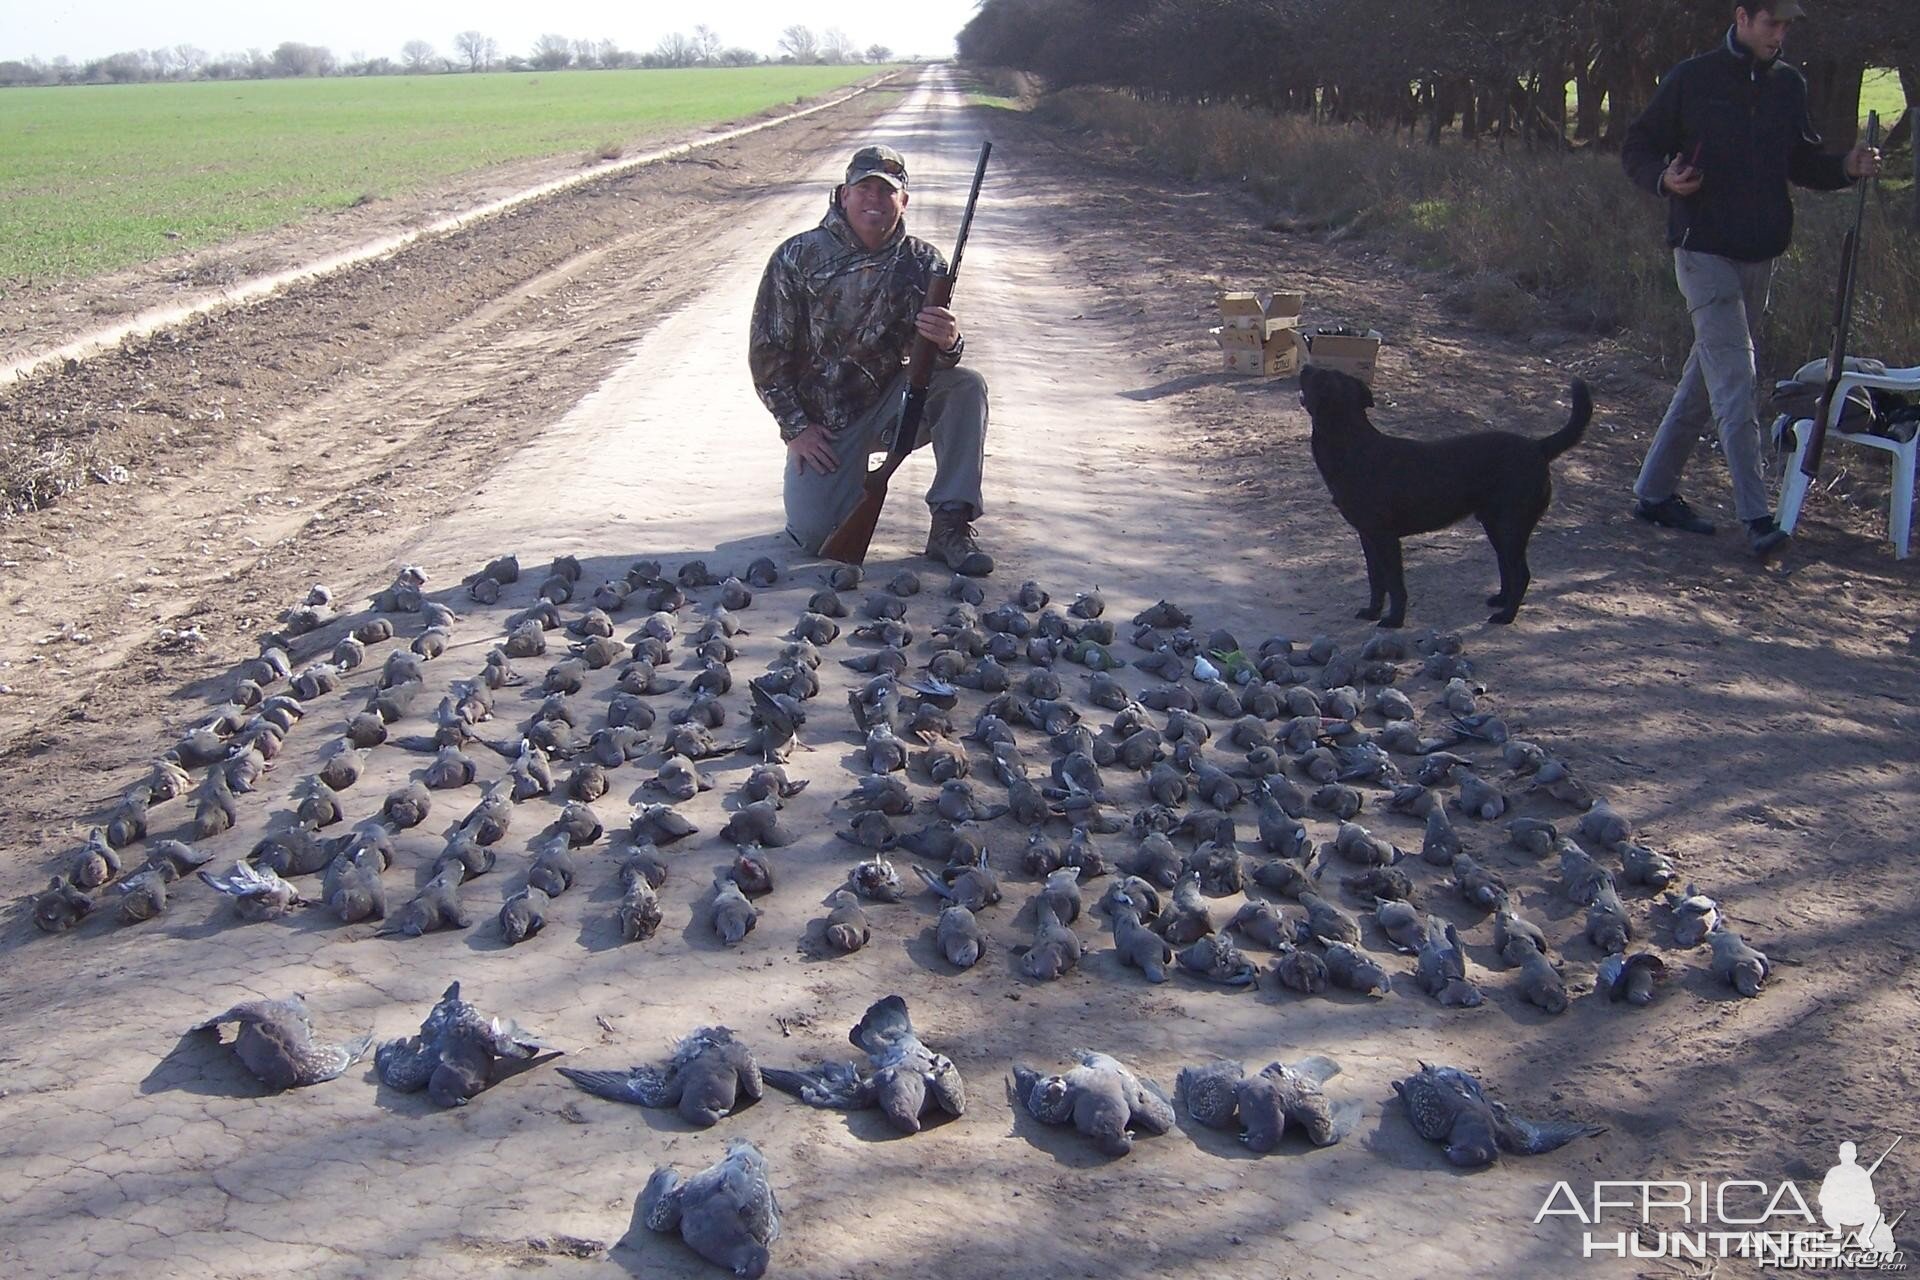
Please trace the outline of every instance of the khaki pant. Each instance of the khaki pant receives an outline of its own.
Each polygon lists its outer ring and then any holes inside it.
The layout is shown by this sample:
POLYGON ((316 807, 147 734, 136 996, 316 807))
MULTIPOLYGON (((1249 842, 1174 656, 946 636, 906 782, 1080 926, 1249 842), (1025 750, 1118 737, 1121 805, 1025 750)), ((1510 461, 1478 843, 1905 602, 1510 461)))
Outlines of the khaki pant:
POLYGON ((1771 514, 1762 471, 1762 433, 1757 417, 1754 332, 1762 321, 1768 298, 1773 262, 1748 263, 1684 249, 1675 249, 1676 278, 1689 310, 1696 339, 1664 418, 1651 443, 1634 489, 1637 497, 1654 504, 1673 495, 1696 444, 1710 422, 1716 426, 1730 473, 1738 519, 1748 521, 1771 514))
MULTIPOLYGON (((905 386, 904 372, 891 383, 875 407, 832 435, 839 465, 833 472, 801 471, 797 460, 789 455, 784 476, 784 501, 788 536, 811 555, 858 504, 865 479, 867 454, 884 448, 885 436, 895 425, 905 386)), ((947 503, 966 504, 971 521, 983 513, 982 486, 988 407, 986 383, 979 374, 963 366, 936 370, 931 375, 922 421, 914 447, 934 446, 935 476, 925 498, 930 508, 947 503)))

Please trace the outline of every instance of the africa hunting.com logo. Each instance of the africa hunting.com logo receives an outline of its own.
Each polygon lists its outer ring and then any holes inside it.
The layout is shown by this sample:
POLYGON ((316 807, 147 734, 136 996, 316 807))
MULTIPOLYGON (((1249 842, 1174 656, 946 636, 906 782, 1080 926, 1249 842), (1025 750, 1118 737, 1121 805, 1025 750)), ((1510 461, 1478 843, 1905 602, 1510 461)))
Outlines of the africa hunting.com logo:
POLYGON ((1584 1203, 1568 1182, 1556 1182, 1533 1220, 1536 1225, 1550 1217, 1576 1217, 1585 1227, 1581 1256, 1644 1259, 1742 1259, 1780 1270, 1905 1272, 1907 1263, 1893 1236, 1906 1211, 1889 1216, 1877 1199, 1871 1178, 1902 1139, 1897 1136, 1876 1161, 1862 1168, 1854 1142, 1841 1143, 1837 1162, 1822 1179, 1812 1208, 1796 1183, 1742 1179, 1722 1181, 1596 1181, 1584 1203))

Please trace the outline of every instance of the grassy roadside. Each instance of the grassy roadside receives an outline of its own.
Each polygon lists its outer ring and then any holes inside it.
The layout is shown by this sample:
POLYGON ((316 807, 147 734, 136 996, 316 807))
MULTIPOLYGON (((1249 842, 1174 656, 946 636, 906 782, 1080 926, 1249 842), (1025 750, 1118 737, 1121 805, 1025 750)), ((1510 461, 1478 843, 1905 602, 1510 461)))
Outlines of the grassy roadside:
MULTIPOLYGON (((1032 106, 1038 118, 1067 129, 1108 136, 1133 147, 1148 161, 1197 180, 1241 179, 1272 204, 1277 226, 1337 238, 1365 236, 1391 246, 1407 261, 1456 276, 1450 300, 1484 326, 1510 334, 1557 326, 1629 334, 1648 354, 1677 369, 1692 339, 1673 281, 1661 203, 1627 184, 1613 155, 1426 144, 1353 127, 1331 126, 1234 107, 1150 103, 1123 93, 1077 88, 1046 96, 1032 106)), ((1793 247, 1776 268, 1761 357, 1771 370, 1789 369, 1826 352, 1840 243, 1855 203, 1844 194, 1796 192, 1799 219, 1793 247)), ((1903 364, 1920 361, 1920 242, 1907 222, 1910 186, 1887 180, 1870 202, 1853 348, 1903 364)))
POLYGON ((641 140, 751 115, 845 86, 884 69, 870 66, 775 66, 728 69, 623 71, 549 75, 503 74, 310 79, 9 89, 0 96, 8 121, 0 145, 0 283, 20 286, 100 273, 180 250, 200 247, 363 201, 411 194, 451 177, 515 160, 551 155, 612 153, 641 140))

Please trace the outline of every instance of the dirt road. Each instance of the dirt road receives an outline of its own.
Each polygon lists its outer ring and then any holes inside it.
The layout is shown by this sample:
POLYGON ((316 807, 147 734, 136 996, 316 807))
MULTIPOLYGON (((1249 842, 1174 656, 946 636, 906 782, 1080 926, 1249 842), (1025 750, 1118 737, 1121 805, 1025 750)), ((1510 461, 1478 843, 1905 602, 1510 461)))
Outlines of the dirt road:
MULTIPOLYGON (((997 158, 961 285, 970 360, 990 382, 990 604, 1030 577, 1064 600, 1097 583, 1119 621, 1165 596, 1252 646, 1273 633, 1361 643, 1359 559, 1311 470, 1290 382, 1239 382, 1211 373, 1203 328, 1214 286, 1299 280, 1323 319, 1396 316, 1399 341, 1382 368, 1382 422, 1407 431, 1481 421, 1544 432, 1569 368, 1594 376, 1603 412, 1535 546, 1535 599, 1511 631, 1478 622, 1491 556, 1464 530, 1411 549, 1414 622, 1461 628, 1491 705, 1597 785, 1782 964, 1761 1000, 1739 1001, 1711 980, 1704 951, 1673 951, 1662 1001, 1636 1013, 1589 992, 1558 1018, 1526 1005, 1491 945, 1489 924, 1416 860, 1422 906, 1460 925, 1486 1007, 1441 1009, 1368 927, 1368 948, 1396 977, 1384 1001, 1141 981, 1088 918, 1082 966, 1053 985, 1019 975, 1034 882, 1012 870, 1025 833, 992 824, 1008 898, 982 915, 994 945, 979 967, 955 974, 931 947, 932 899, 879 909, 866 950, 829 961, 807 942, 852 853, 831 835, 854 772, 846 640, 830 646, 787 820, 797 832, 757 928, 736 951, 713 942, 699 913, 731 851, 715 837, 745 762, 713 761, 717 787, 680 807, 705 829, 675 853, 657 938, 619 945, 607 844, 535 941, 506 950, 490 920, 553 805, 524 805, 500 869, 466 887, 475 928, 403 941, 314 912, 244 926, 193 884, 160 921, 44 936, 16 917, 0 944, 0 1261, 9 1275, 272 1275, 709 1274, 687 1250, 638 1226, 634 1199, 655 1163, 703 1167, 736 1135, 765 1150, 786 1217, 774 1274, 1389 1276, 1699 1274, 1684 1263, 1579 1261, 1579 1223, 1533 1220, 1553 1183, 1636 1178, 1818 1180, 1843 1138, 1876 1152, 1915 1121, 1914 659, 1904 652, 1913 577, 1864 539, 1816 522, 1788 573, 1754 574, 1723 548, 1646 537, 1619 501, 1650 387, 1578 342, 1506 349, 1444 315, 1430 283, 1358 256, 1252 232, 1233 193, 1187 191, 961 101, 939 71, 883 118, 857 102, 699 164, 618 182, 41 386, 37 405, 98 415, 116 385, 172 405, 127 485, 93 485, 0 529, 9 569, 3 796, 7 898, 34 890, 105 802, 214 700, 257 631, 316 579, 353 601, 415 562, 465 615, 433 679, 468 676, 537 584, 535 571, 489 610, 453 587, 492 555, 580 555, 595 582, 644 557, 737 568, 763 552, 792 564, 777 534, 780 449, 741 367, 752 290, 771 246, 814 221, 856 135, 894 141, 914 166, 913 230, 946 245, 980 133, 995 129, 997 158), (969 1115, 913 1138, 776 1095, 709 1130, 588 1097, 542 1066, 451 1112, 377 1085, 364 1065, 314 1089, 271 1097, 188 1025, 246 995, 304 992, 324 1033, 405 1036, 452 978, 480 1005, 540 1030, 582 1068, 650 1062, 694 1025, 724 1020, 770 1065, 835 1058, 865 1005, 894 990, 968 1077, 969 1115), (1115 1052, 1169 1088, 1182 1064, 1329 1054, 1344 1066, 1328 1092, 1364 1106, 1342 1145, 1250 1158, 1230 1137, 1187 1124, 1114 1162, 1016 1110, 1003 1083, 1013 1060, 1048 1066, 1082 1045, 1115 1052), (1464 1176, 1414 1135, 1389 1086, 1425 1060, 1470 1067, 1520 1114, 1606 1124, 1606 1135, 1464 1176)), ((1498 825, 1459 820, 1464 838, 1550 930, 1578 994, 1598 960, 1548 866, 1507 847, 1498 825)), ((300 726, 236 829, 209 842, 227 863, 278 820, 372 671, 300 726)), ((916 560, 928 463, 916 459, 882 523, 870 579, 915 566, 930 586, 908 613, 922 634, 945 610, 944 579, 916 560)), ((739 677, 764 670, 820 575, 808 564, 743 611, 739 677)), ((388 878, 404 898, 478 791, 442 792, 388 878)), ((347 817, 366 818, 425 758, 376 749, 347 817)), ((656 760, 621 770, 599 813, 617 829, 656 760)), ((1920 1203, 1920 1181, 1897 1155, 1876 1178, 1883 1206, 1920 1203)), ((1410 849, 1421 829, 1374 797, 1361 821, 1410 849)), ((1639 936, 1666 949, 1666 913, 1634 891, 1639 936)), ((1403 666, 1423 717, 1439 685, 1403 666)), ((1116 803, 1130 812, 1145 793, 1115 771, 1116 803)), ((501 699, 503 725, 532 710, 516 693, 501 699)), ((1031 767, 1046 771, 1045 740, 1023 735, 1031 767)), ((1572 819, 1538 795, 1522 811, 1572 819)))

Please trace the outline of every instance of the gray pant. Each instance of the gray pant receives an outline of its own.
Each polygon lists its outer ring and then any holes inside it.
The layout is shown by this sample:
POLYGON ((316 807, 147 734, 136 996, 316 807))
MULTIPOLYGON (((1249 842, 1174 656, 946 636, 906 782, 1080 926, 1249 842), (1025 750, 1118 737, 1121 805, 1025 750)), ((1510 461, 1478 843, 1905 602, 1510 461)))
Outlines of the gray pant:
POLYGON ((1634 490, 1637 497, 1655 504, 1673 495, 1690 456, 1709 422, 1715 423, 1731 476, 1736 514, 1743 522, 1766 516, 1771 512, 1761 469, 1763 435, 1757 418, 1754 332, 1765 313, 1773 262, 1748 263, 1679 248, 1674 251, 1677 281, 1690 313, 1696 339, 1672 400, 1648 450, 1634 490))
MULTIPOLYGON (((789 455, 784 476, 784 500, 788 535, 811 555, 858 503, 866 475, 865 462, 870 452, 882 449, 885 435, 894 427, 905 384, 904 371, 888 388, 875 407, 832 435, 840 465, 832 472, 801 471, 797 460, 789 455)), ((915 449, 933 444, 936 475, 925 497, 929 507, 960 502, 968 507, 970 521, 983 513, 982 486, 988 412, 987 389, 983 377, 966 367, 933 370, 915 449)))

